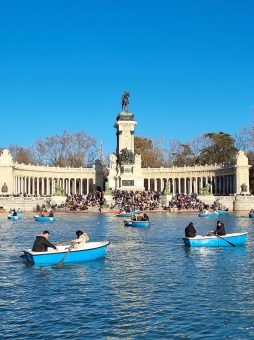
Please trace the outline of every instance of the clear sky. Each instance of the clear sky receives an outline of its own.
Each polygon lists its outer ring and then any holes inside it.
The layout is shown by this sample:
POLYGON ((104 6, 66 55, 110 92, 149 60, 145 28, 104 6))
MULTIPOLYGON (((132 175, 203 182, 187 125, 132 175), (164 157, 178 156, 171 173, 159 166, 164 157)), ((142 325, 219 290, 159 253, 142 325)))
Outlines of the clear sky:
POLYGON ((235 134, 244 126, 250 125, 253 120, 254 92, 254 1, 250 0, 88 0, 0 0, 0 147, 12 144, 28 146, 38 138, 62 133, 66 129, 73 132, 82 130, 102 141, 105 152, 115 151, 115 131, 113 127, 117 115, 121 110, 121 95, 125 89, 131 93, 129 109, 134 113, 137 121, 136 135, 155 138, 162 137, 168 140, 178 138, 185 141, 203 133, 222 131, 235 134))

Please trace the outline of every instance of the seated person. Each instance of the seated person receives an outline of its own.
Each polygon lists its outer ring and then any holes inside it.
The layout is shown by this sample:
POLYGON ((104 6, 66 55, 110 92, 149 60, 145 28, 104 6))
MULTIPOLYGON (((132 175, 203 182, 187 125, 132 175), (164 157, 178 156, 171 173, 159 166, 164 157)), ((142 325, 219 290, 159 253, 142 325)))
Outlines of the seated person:
POLYGON ((192 238, 196 236, 196 229, 195 229, 193 224, 191 221, 185 229, 185 237, 189 237, 192 238))
POLYGON ((44 230, 42 234, 38 236, 36 236, 36 240, 34 242, 32 249, 33 252, 44 252, 48 251, 48 247, 55 248, 53 249, 57 250, 57 247, 48 241, 49 233, 49 231, 48 230, 44 230))
POLYGON ((76 231, 76 233, 77 239, 72 241, 74 244, 74 249, 84 249, 85 244, 88 240, 89 242, 89 236, 87 234, 80 230, 76 231))
POLYGON ((131 214, 131 219, 132 221, 136 221, 136 215, 135 214, 131 214))
POLYGON ((48 215, 48 217, 54 217, 53 211, 51 210, 48 215))
POLYGON ((225 232, 224 224, 222 222, 218 221, 217 223, 216 230, 212 231, 209 231, 207 234, 207 236, 214 236, 219 235, 219 236, 227 234, 225 232))
POLYGON ((13 213, 12 216, 17 216, 17 213, 15 209, 13 209, 13 213))
POLYGON ((143 221, 149 221, 149 218, 147 214, 145 212, 143 216, 143 221))
POLYGON ((143 221, 143 216, 144 215, 140 214, 138 216, 137 214, 136 220, 139 221, 143 221))
POLYGON ((45 215, 43 211, 41 211, 39 216, 41 217, 45 217, 45 215))
POLYGON ((251 209, 249 213, 252 214, 254 213, 254 209, 251 209))
POLYGON ((216 230, 214 232, 215 235, 217 235, 221 236, 226 235, 225 229, 224 227, 224 223, 223 223, 219 221, 218 220, 216 230))

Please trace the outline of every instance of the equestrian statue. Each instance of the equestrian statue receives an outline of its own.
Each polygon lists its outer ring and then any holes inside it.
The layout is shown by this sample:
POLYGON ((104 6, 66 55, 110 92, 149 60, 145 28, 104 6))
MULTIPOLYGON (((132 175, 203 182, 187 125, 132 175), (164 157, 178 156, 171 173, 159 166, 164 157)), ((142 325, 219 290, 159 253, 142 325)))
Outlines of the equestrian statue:
POLYGON ((126 112, 128 112, 128 108, 130 93, 126 91, 124 91, 124 95, 123 93, 121 100, 122 98, 122 110, 126 112))

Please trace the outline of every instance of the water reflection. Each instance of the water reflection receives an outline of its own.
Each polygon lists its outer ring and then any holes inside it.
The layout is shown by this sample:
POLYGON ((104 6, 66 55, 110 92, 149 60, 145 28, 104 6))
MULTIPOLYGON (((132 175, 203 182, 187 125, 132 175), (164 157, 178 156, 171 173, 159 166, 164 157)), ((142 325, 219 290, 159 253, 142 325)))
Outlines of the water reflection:
POLYGON ((14 333, 16 338, 51 338, 53 333, 55 339, 74 338, 143 338, 147 339, 196 338, 226 338, 230 332, 236 339, 254 336, 252 324, 254 305, 253 296, 254 275, 252 270, 254 263, 253 240, 253 221, 233 214, 221 216, 228 232, 249 231, 249 235, 247 247, 207 248, 190 248, 183 245, 182 237, 187 223, 192 220, 199 234, 204 234, 216 225, 216 220, 198 218, 196 214, 188 215, 151 215, 151 226, 145 229, 124 227, 122 219, 101 214, 102 215, 64 216, 54 224, 48 226, 52 242, 72 240, 77 228, 86 231, 92 240, 111 240, 106 258, 82 264, 65 265, 61 268, 27 266, 16 256, 20 250, 31 247, 35 237, 46 227, 31 220, 24 220, 18 223, 1 220, 1 231, 3 239, 0 256, 1 312, 8 316, 2 324, 6 338, 11 338, 14 333))

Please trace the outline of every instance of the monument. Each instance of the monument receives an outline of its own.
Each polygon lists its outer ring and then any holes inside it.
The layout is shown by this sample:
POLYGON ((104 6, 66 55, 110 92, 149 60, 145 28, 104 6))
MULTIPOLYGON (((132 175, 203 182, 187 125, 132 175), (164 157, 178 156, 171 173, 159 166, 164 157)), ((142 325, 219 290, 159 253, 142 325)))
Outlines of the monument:
POLYGON ((66 199, 66 195, 64 191, 59 185, 55 184, 55 189, 53 195, 51 195, 51 204, 60 204, 64 203, 66 199))
POLYGON ((144 190, 144 182, 141 167, 141 156, 136 154, 135 155, 134 138, 134 133, 137 122, 135 121, 133 113, 130 112, 128 108, 130 93, 125 91, 122 97, 122 111, 117 115, 116 122, 114 126, 116 130, 116 152, 110 155, 110 162, 108 179, 109 187, 112 190, 118 189, 123 190, 144 190))

